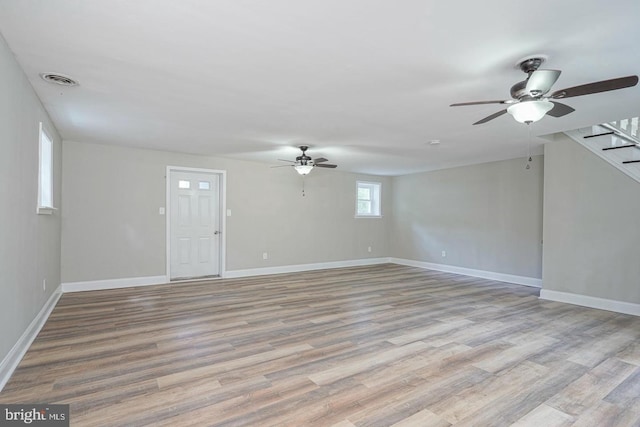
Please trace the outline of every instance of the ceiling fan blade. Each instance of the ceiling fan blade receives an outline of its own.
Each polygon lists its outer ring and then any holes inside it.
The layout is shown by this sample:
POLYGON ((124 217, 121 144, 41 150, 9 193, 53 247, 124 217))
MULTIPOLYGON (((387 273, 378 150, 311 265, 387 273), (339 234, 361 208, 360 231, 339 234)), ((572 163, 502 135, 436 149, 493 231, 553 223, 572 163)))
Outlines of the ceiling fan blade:
POLYGON ((274 168, 287 167, 291 167, 296 165, 278 165, 276 166, 270 166, 270 168, 274 168))
POLYGON ((525 89, 530 95, 535 97, 546 94, 557 80, 561 74, 561 70, 537 70, 532 73, 527 80, 525 89))
POLYGON ((510 100, 493 100, 489 101, 479 101, 473 102, 455 103, 450 105, 451 107, 458 106, 480 105, 487 104, 503 104, 510 103, 510 100))
POLYGON ((585 95, 621 89, 634 86, 638 83, 638 76, 634 75, 613 79, 600 81, 587 84, 559 90, 554 92, 550 97, 554 99, 558 99, 585 95))
POLYGON ((289 160, 281 159, 277 159, 277 160, 285 162, 295 163, 297 162, 289 160))
POLYGON ((549 111, 546 114, 553 117, 561 117, 568 114, 573 112, 575 109, 565 104, 553 101, 551 101, 554 105, 554 107, 549 111))
POLYGON ((473 123, 473 125, 483 124, 500 116, 507 113, 507 110, 505 109, 498 112, 484 118, 477 122, 473 123))
POLYGON ((335 168, 338 166, 334 164, 329 164, 323 163, 321 164, 314 164, 314 167, 327 168, 335 168))
POLYGON ((320 157, 322 158, 318 158, 313 160, 315 164, 328 161, 328 159, 324 158, 320 157))

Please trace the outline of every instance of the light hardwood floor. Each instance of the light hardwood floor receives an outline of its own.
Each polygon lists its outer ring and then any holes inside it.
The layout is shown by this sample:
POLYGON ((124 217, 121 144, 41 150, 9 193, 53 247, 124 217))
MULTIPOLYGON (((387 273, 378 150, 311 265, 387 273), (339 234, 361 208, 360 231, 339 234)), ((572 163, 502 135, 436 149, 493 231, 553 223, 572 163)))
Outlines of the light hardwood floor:
POLYGON ((262 277, 69 294, 65 294, 0 396, 1 403, 70 403, 72 426, 395 426, 640 426, 640 318, 540 300, 537 289, 463 276, 394 265, 382 265, 262 277))

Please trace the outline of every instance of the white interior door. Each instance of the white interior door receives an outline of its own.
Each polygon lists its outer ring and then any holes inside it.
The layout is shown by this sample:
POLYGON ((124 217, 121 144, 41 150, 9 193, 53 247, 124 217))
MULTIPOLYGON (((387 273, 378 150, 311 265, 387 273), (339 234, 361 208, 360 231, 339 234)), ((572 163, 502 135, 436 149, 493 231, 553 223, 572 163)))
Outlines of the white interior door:
POLYGON ((169 217, 170 231, 170 247, 169 251, 170 265, 170 280, 215 276, 220 275, 220 251, 221 247, 220 222, 220 183, 219 176, 213 173, 181 171, 170 171, 170 188, 169 192, 170 204, 169 217))

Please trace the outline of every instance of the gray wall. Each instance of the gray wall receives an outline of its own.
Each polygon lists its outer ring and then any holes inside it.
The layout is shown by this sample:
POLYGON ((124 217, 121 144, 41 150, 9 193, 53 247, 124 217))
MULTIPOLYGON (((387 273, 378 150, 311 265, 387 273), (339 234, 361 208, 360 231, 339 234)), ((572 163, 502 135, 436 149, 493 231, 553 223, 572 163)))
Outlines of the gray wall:
MULTIPOLYGON (((354 219, 356 179, 376 180, 383 182, 383 192, 389 190, 391 179, 346 173, 336 170, 317 169, 305 178, 306 196, 302 197, 302 178, 290 168, 270 168, 268 164, 184 154, 64 141, 63 203, 62 282, 71 282, 164 275, 166 270, 165 216, 158 215, 158 208, 165 205, 165 174, 167 165, 227 170, 227 208, 232 210, 232 216, 227 218, 227 246, 226 271, 389 256, 387 235, 389 216, 380 219, 354 219), (269 260, 262 260, 262 252, 269 252, 269 260), (372 253, 367 252, 367 246, 372 246, 372 253)), ((390 213, 390 199, 386 197, 382 213, 390 213)))
POLYGON ((0 199, 3 203, 0 212, 0 361, 5 357, 60 283, 60 211, 50 215, 36 215, 38 184, 39 143, 39 122, 43 122, 54 140, 54 204, 60 209, 61 143, 57 133, 26 77, 2 38, 0 36, 0 143, 2 151, 0 158, 0 199), (43 279, 47 280, 47 290, 43 292, 43 279))
POLYGON ((531 169, 525 170, 526 159, 515 159, 397 177, 393 178, 392 195, 393 199, 392 244, 393 257, 537 278, 541 278, 542 250, 541 246, 542 226, 543 169, 542 156, 534 156, 531 169), (446 258, 441 255, 442 250, 446 251, 446 258))
POLYGON ((637 258, 640 245, 640 185, 633 180, 566 136, 559 136, 556 141, 545 145, 544 252, 543 280, 545 289, 640 304, 640 263, 637 258))

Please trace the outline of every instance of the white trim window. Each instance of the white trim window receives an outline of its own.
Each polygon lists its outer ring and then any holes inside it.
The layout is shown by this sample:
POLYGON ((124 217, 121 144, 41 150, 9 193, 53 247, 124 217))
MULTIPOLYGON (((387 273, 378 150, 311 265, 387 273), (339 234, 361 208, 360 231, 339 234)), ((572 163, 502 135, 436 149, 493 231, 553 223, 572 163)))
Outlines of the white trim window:
POLYGON ((39 165, 38 188, 38 199, 37 214, 51 214, 55 209, 53 202, 53 142, 51 138, 44 128, 43 123, 39 123, 39 165))
POLYGON ((357 181, 356 190, 356 212, 355 216, 358 218, 372 218, 381 217, 381 183, 377 182, 357 181))

